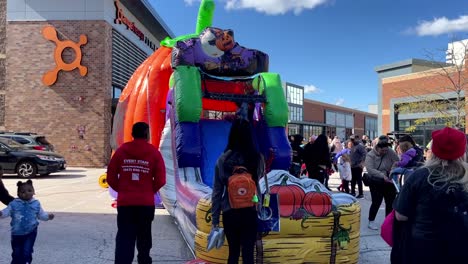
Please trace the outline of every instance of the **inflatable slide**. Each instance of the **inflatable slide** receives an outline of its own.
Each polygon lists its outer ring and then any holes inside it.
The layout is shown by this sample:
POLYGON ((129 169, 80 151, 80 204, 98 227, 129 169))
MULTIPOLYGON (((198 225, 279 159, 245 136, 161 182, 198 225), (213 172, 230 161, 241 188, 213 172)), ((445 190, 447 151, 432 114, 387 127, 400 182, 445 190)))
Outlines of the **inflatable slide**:
MULTIPOLYGON (((136 122, 144 121, 150 125, 150 142, 159 147, 166 165, 167 183, 159 192, 164 206, 175 219, 188 245, 199 260, 211 263, 226 263, 228 254, 227 240, 220 249, 206 250, 207 238, 211 228, 211 197, 215 163, 219 155, 224 151, 233 115, 241 105, 249 104, 254 137, 259 151, 267 157, 272 150, 275 154, 271 162, 271 171, 267 176, 271 193, 278 193, 280 212, 280 232, 269 232, 262 239, 264 263, 357 263, 359 254, 360 206, 354 198, 345 194, 332 194, 315 180, 295 178, 287 173, 291 160, 291 150, 285 131, 288 120, 288 108, 279 75, 268 71, 268 55, 258 50, 243 47, 236 42, 233 31, 211 27, 215 7, 213 0, 202 0, 195 33, 172 39, 163 40, 160 47, 134 73, 121 95, 114 118, 111 144, 114 150, 123 143, 132 140, 131 127, 136 122)), ((265 189, 262 178, 260 185, 265 189)))

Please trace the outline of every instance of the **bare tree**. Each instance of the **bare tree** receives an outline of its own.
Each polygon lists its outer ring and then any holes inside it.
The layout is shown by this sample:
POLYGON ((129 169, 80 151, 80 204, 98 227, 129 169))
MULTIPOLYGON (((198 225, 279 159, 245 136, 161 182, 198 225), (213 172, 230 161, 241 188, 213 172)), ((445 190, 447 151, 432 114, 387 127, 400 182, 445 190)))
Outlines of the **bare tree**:
POLYGON ((409 132, 416 130, 417 126, 426 123, 437 120, 438 123, 443 122, 449 127, 465 128, 465 91, 468 87, 468 66, 465 62, 468 55, 468 39, 460 41, 452 41, 449 45, 448 49, 443 51, 445 63, 435 57, 441 52, 437 53, 426 51, 426 56, 433 65, 433 69, 423 71, 421 81, 416 87, 401 87, 400 91, 407 94, 414 99, 407 103, 402 103, 395 106, 395 111, 399 114, 422 113, 428 113, 416 119, 413 124, 405 130, 409 132), (432 89, 436 85, 445 93, 435 93, 432 89))

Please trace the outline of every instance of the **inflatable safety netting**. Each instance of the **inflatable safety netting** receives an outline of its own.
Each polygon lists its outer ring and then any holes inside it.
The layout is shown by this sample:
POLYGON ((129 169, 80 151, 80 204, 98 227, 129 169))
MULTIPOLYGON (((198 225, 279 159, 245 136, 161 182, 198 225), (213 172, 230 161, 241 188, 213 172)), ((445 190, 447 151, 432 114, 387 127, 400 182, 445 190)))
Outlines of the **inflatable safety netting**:
MULTIPOLYGON (((203 0, 200 7, 196 33, 162 41, 161 47, 136 70, 121 95, 114 118, 111 144, 114 150, 123 143, 132 140, 131 129, 135 122, 145 121, 150 125, 150 143, 159 147, 166 165, 167 183, 159 192, 165 208, 175 219, 187 243, 199 259, 212 263, 226 263, 228 254, 227 240, 222 248, 206 251, 207 239, 211 226, 211 199, 215 162, 224 150, 231 124, 230 117, 238 110, 238 106, 245 102, 255 106, 252 114, 254 137, 258 148, 266 157, 272 149, 275 154, 271 163, 271 171, 267 176, 271 193, 278 193, 280 210, 280 232, 271 232, 262 239, 264 263, 357 263, 359 254, 360 220, 360 206, 353 197, 345 194, 333 194, 315 180, 295 178, 287 173, 291 160, 291 150, 285 130, 288 120, 288 109, 279 75, 268 71, 268 55, 260 51, 243 47, 235 42, 233 30, 227 30, 211 27, 214 8, 213 0, 203 0)), ((260 184, 265 192, 262 178, 260 184)))

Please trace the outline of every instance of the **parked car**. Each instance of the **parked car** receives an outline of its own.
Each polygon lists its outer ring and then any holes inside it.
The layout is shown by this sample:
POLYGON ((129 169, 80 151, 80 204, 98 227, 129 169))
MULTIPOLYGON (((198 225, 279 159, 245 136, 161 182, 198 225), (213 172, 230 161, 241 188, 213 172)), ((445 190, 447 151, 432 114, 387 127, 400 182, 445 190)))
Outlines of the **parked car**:
POLYGON ((34 177, 38 174, 43 175, 47 175, 51 173, 58 172, 66 169, 66 162, 63 156, 53 152, 45 151, 41 151, 28 149, 23 145, 11 139, 0 138, 0 164, 3 168, 5 174, 17 174, 19 177, 28 178, 34 177))
POLYGON ((54 151, 54 146, 49 142, 48 141, 44 135, 39 135, 35 133, 27 132, 0 132, 0 137, 3 138, 12 139, 19 143, 24 144, 27 148, 31 149, 47 151, 54 151))

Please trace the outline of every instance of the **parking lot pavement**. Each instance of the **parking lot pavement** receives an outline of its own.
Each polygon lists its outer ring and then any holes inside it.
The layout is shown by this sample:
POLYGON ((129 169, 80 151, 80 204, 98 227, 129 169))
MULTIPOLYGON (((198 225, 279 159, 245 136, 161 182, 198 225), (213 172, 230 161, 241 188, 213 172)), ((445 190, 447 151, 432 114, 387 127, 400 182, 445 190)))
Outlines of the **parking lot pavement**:
MULTIPOLYGON (((34 263, 45 264, 81 264, 85 263, 100 264, 109 264, 114 262, 114 240, 116 232, 116 211, 110 206, 111 200, 106 189, 98 187, 98 177, 106 170, 102 169, 69 168, 64 172, 52 174, 46 177, 38 177, 33 180, 36 191, 36 198, 40 200, 44 209, 55 214, 57 218, 48 222, 41 222, 33 256, 34 263)), ((185 243, 172 217, 168 215, 166 211, 157 209, 153 226, 153 247, 152 251, 153 263, 184 263, 194 258, 185 243)), ((361 223, 361 250, 359 263, 377 263, 382 264, 389 263, 390 249, 380 237, 379 232, 367 229, 367 216, 370 203, 370 194, 366 189, 365 198, 359 200, 362 206, 361 223)), ((11 251, 10 242, 9 219, 0 219, 0 263, 9 263, 11 251)), ((11 194, 16 194, 16 182, 21 179, 6 175, 3 180, 11 194)), ((340 182, 336 174, 330 178, 330 187, 335 190, 340 182)), ((382 207, 376 220, 379 224, 383 222, 384 213, 382 207)), ((0 203, 0 210, 5 207, 0 203)))
MULTIPOLYGON (((55 219, 47 222, 41 222, 38 231, 38 235, 33 255, 34 263, 43 264, 82 264, 86 263, 99 264, 109 264, 114 263, 114 255, 116 227, 116 210, 111 207, 111 200, 107 190, 98 186, 98 178, 105 170, 99 169, 69 168, 64 172, 52 174, 46 177, 38 177, 33 180, 36 192, 36 198, 40 200, 44 210, 55 213, 55 219)), ((151 252, 153 263, 184 263, 192 258, 192 254, 186 245, 173 221, 172 217, 168 215, 166 210, 157 210, 153 224, 153 248, 151 252)), ((9 226, 10 219, 0 219, 0 263, 9 263, 11 259, 10 235, 9 226)), ((11 194, 16 195, 16 182, 21 179, 5 175, 3 181, 11 194)), ((4 208, 4 204, 0 204, 0 209, 4 208)))

